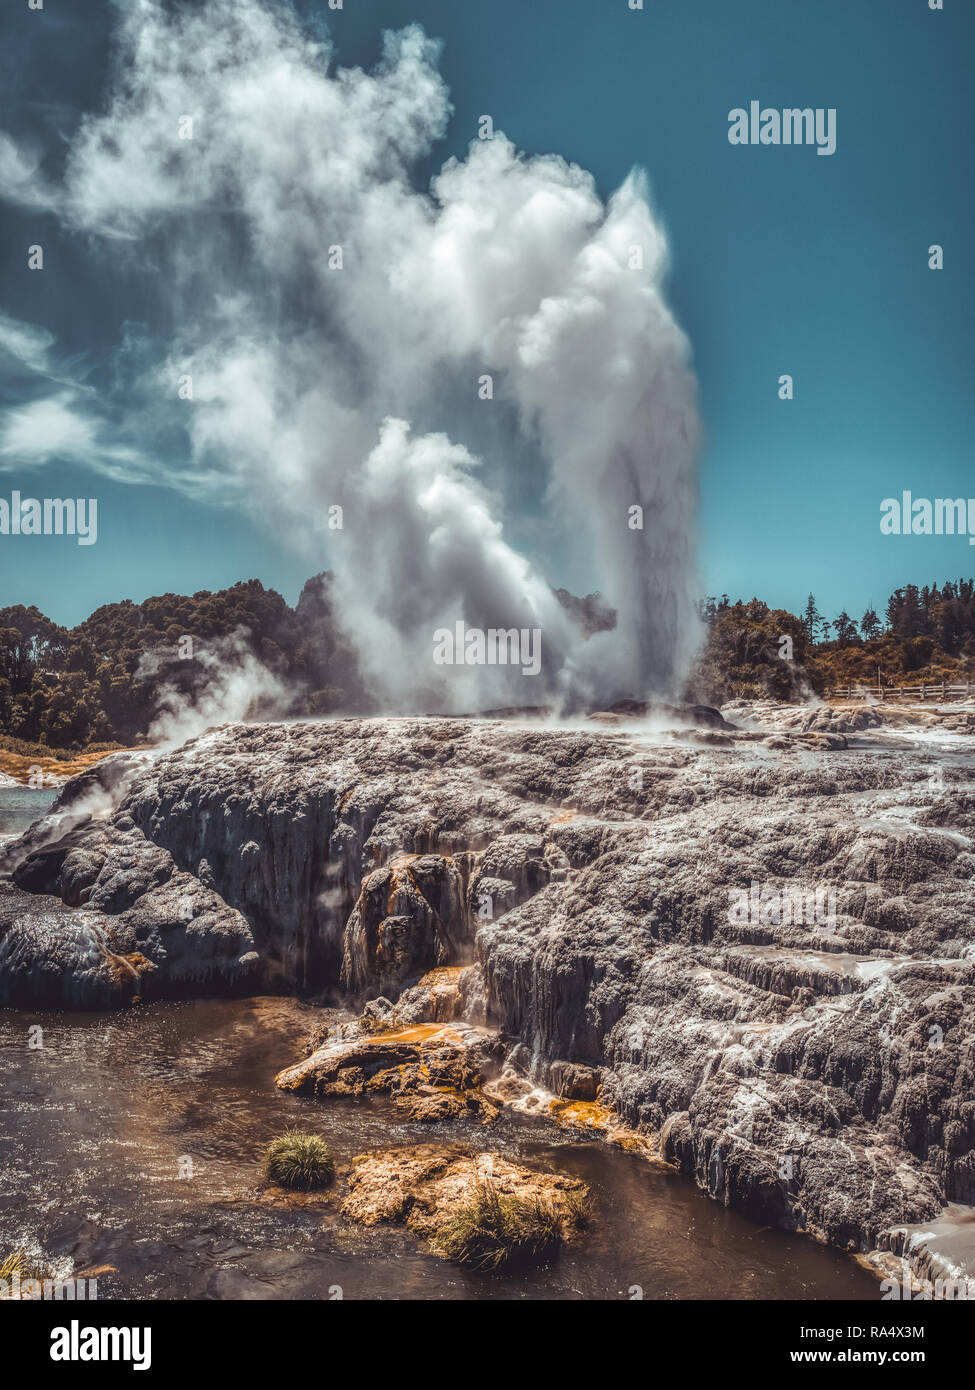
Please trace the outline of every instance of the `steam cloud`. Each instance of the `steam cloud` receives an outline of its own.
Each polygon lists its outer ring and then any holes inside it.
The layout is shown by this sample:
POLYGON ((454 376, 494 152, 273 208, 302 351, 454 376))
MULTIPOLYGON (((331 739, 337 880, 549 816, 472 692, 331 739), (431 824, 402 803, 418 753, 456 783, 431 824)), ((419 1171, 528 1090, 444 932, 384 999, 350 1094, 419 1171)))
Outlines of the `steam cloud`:
MULTIPOLYGON (((503 135, 473 143, 465 160, 450 159, 427 191, 417 191, 412 173, 445 132, 450 102, 437 68, 438 46, 416 26, 385 35, 382 59, 372 73, 334 68, 329 42, 304 30, 288 4, 261 0, 211 0, 174 10, 156 0, 135 0, 120 10, 115 74, 104 111, 84 118, 56 188, 23 177, 29 160, 0 138, 7 197, 54 206, 67 225, 98 237, 108 252, 143 267, 156 286, 168 347, 131 329, 116 358, 106 470, 141 481, 151 469, 146 441, 172 441, 175 409, 186 464, 166 470, 167 481, 199 496, 247 506, 298 530, 320 515, 338 585, 338 609, 350 629, 369 686, 387 709, 589 700, 669 692, 677 686, 694 640, 692 537, 696 507, 697 392, 686 340, 662 298, 667 248, 638 172, 604 206, 588 173, 556 156, 523 157, 503 135), (619 614, 616 629, 584 639, 533 564, 503 538, 501 498, 484 480, 471 443, 487 411, 503 409, 549 468, 548 508, 594 562, 601 591, 619 614), (530 686, 511 667, 445 668, 432 665, 432 631, 462 618, 470 627, 541 627, 544 671, 530 686), (487 371, 494 377, 495 403, 476 400, 476 379, 487 371), (176 380, 191 374, 195 401, 174 403, 176 380), (324 530, 331 504, 344 507, 343 531, 324 530), (643 507, 644 530, 627 528, 632 506, 643 507), (193 116, 193 139, 178 138, 180 119, 193 116), (343 269, 329 267, 333 246, 342 246, 343 269)), ((98 468, 100 423, 89 397, 58 390, 57 410, 83 416, 86 461, 98 468)), ((29 405, 16 419, 22 437, 34 428, 29 405)))
POLYGON ((173 654, 171 650, 149 651, 142 656, 135 673, 135 681, 156 680, 154 695, 155 716, 147 732, 152 743, 165 749, 179 746, 212 726, 249 718, 278 717, 288 712, 294 696, 286 684, 265 667, 247 646, 247 632, 238 630, 220 639, 212 639, 195 651, 187 666, 192 675, 192 685, 189 689, 171 676, 173 654))

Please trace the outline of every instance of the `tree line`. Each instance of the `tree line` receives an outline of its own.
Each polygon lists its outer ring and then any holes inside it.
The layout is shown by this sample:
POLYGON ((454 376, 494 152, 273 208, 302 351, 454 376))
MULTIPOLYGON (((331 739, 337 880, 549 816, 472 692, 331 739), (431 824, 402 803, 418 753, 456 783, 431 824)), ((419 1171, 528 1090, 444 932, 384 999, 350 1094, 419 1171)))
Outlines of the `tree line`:
POLYGON ((812 593, 800 615, 770 609, 758 599, 732 604, 726 595, 707 598, 698 608, 707 628, 707 641, 692 675, 689 694, 716 704, 730 698, 796 698, 853 682, 897 684, 906 676, 933 683, 975 675, 975 580, 969 578, 924 585, 908 584, 889 595, 882 619, 871 603, 857 623, 845 610, 831 621, 821 614, 812 593))
POLYGON ((192 701, 213 672, 185 655, 195 647, 225 650, 228 637, 234 637, 234 653, 247 652, 297 692, 296 712, 327 713, 359 696, 354 658, 336 623, 330 589, 331 575, 327 572, 309 580, 293 610, 277 592, 252 579, 215 593, 202 591, 190 596, 167 594, 136 603, 127 600, 102 606, 75 628, 60 627, 31 605, 0 608, 0 731, 14 739, 60 748, 88 746, 99 743, 132 743, 145 734, 156 709, 156 692, 163 685, 192 701))
MULTIPOLYGON (((819 612, 814 595, 810 593, 800 618, 805 634, 811 642, 825 645, 833 641, 839 648, 887 636, 906 642, 918 637, 930 637, 940 651, 950 656, 975 655, 975 579, 961 579, 920 587, 911 583, 897 590, 888 598, 883 621, 871 604, 857 623, 844 609, 832 622, 819 612)), ((709 596, 700 607, 701 615, 708 624, 733 608, 726 594, 719 599, 709 596)))
MULTIPOLYGON (((139 742, 150 728, 162 686, 193 703, 212 676, 212 666, 187 658, 186 640, 231 662, 248 653, 294 692, 293 714, 370 713, 371 704, 335 609, 330 572, 308 580, 294 609, 277 592, 252 579, 218 592, 156 596, 137 604, 128 599, 101 607, 75 628, 60 627, 32 605, 0 608, 0 733, 8 739, 60 749, 139 742)), ((799 616, 755 600, 731 603, 727 595, 706 598, 698 608, 708 633, 684 694, 713 705, 734 697, 796 699, 852 681, 897 683, 906 675, 934 682, 975 675, 975 580, 963 579, 924 586, 906 585, 889 596, 882 621, 871 604, 858 623, 844 611, 831 621, 821 616, 812 593, 799 616)), ((579 601, 563 591, 555 592, 587 633, 613 626, 615 617, 596 594, 579 601)))

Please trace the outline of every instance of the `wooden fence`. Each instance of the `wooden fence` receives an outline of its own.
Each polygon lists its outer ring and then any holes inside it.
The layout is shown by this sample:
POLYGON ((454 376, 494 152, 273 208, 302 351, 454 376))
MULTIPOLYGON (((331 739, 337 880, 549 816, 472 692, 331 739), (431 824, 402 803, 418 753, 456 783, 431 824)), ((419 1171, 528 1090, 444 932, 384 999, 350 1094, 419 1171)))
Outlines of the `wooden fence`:
POLYGON ((905 699, 913 701, 943 701, 968 698, 975 694, 975 683, 965 682, 950 684, 943 682, 904 686, 852 684, 834 687, 828 694, 835 698, 877 700, 905 699))

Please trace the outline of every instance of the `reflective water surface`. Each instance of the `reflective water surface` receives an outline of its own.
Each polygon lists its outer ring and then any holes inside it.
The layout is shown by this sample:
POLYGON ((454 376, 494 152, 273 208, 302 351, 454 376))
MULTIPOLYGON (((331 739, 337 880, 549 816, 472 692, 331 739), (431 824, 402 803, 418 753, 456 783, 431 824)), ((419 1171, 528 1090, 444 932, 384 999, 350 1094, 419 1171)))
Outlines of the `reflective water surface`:
POLYGON ((0 787, 0 842, 20 834, 48 811, 57 794, 57 788, 36 789, 18 785, 0 787))
POLYGON ((879 1298, 879 1283, 851 1259, 798 1236, 760 1228, 704 1197, 688 1180, 634 1155, 562 1132, 547 1121, 505 1113, 496 1125, 427 1126, 406 1122, 388 1100, 314 1102, 276 1090, 274 1074, 301 1056, 305 1039, 323 1011, 293 999, 265 997, 150 1005, 108 1015, 42 1015, 0 1010, 0 1251, 23 1244, 42 1251, 60 1273, 110 1265, 98 1280, 99 1297, 327 1299, 340 1289, 345 1298, 628 1299, 638 1288, 646 1299, 879 1298), (470 1275, 428 1253, 412 1233, 393 1227, 361 1228, 344 1219, 334 1198, 274 1199, 261 1191, 261 1152, 268 1140, 295 1121, 326 1136, 340 1166, 370 1147, 443 1138, 502 1152, 532 1166, 579 1175, 593 1187, 593 1220, 585 1238, 550 1267, 519 1276, 470 1275), (30 1047, 31 1025, 42 1026, 41 1047, 30 1047))

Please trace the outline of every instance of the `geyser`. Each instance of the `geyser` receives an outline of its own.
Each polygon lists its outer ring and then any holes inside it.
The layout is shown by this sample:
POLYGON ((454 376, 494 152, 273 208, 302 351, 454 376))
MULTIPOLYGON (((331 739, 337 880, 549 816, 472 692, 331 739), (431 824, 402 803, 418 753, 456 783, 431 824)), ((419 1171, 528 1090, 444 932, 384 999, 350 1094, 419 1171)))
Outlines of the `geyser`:
MULTIPOLYGON (((418 188, 416 171, 447 131, 450 106, 434 42, 415 26, 387 35, 374 71, 337 68, 330 43, 305 29, 290 5, 262 0, 211 0, 174 10, 152 0, 119 11, 115 65, 101 113, 88 116, 73 137, 59 185, 30 184, 29 199, 48 203, 71 229, 91 234, 141 282, 140 327, 128 324, 99 398, 57 374, 58 410, 78 428, 61 430, 63 456, 84 445, 86 462, 120 477, 165 481, 208 501, 248 508, 336 570, 339 608, 381 709, 454 709, 523 701, 522 673, 509 665, 438 667, 431 660, 432 633, 460 621, 478 629, 541 628, 545 694, 571 703, 674 692, 693 638, 692 578, 698 420, 688 344, 664 301, 667 246, 637 172, 604 204, 589 173, 556 155, 525 157, 500 131, 446 162, 428 188, 418 188), (558 602, 534 560, 516 550, 501 530, 507 430, 547 482, 543 505, 619 616, 615 630, 586 638, 558 602), (114 447, 92 449, 111 430, 114 447)), ((22 434, 30 412, 50 407, 41 395, 18 416, 22 434)), ((25 197, 23 181, 7 187, 10 198, 25 197)))

